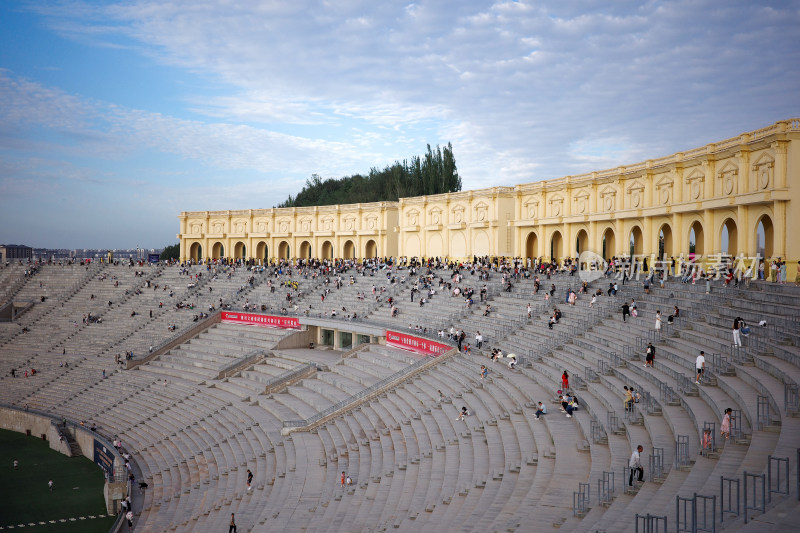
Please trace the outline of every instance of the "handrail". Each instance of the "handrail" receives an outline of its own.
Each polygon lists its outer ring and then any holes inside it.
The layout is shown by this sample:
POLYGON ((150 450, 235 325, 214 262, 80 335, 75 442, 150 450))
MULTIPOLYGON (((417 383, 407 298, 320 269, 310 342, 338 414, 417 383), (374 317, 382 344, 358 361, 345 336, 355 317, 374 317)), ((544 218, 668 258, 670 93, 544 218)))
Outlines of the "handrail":
POLYGON ((224 379, 240 371, 246 367, 254 364, 266 356, 267 351, 263 349, 259 348, 248 353, 229 364, 221 369, 216 379, 224 379))
POLYGON ((357 402, 368 398, 394 386, 401 381, 407 379, 412 375, 423 371, 458 353, 458 349, 454 348, 437 357, 423 359, 398 371, 355 394, 317 413, 306 419, 288 420, 283 422, 284 431, 308 430, 313 425, 341 411, 354 407, 357 402))
POLYGON ((317 367, 315 363, 306 363, 294 369, 285 372, 268 380, 265 384, 265 394, 270 394, 274 392, 278 386, 282 386, 300 377, 307 377, 317 370, 317 367))
POLYGON ((130 369, 150 361, 175 346, 182 343, 178 340, 184 336, 189 334, 193 331, 201 332, 215 324, 220 322, 221 318, 221 312, 217 311, 204 319, 195 323, 190 324, 172 336, 158 344, 153 351, 143 358, 139 359, 133 359, 129 360, 125 369, 130 369))

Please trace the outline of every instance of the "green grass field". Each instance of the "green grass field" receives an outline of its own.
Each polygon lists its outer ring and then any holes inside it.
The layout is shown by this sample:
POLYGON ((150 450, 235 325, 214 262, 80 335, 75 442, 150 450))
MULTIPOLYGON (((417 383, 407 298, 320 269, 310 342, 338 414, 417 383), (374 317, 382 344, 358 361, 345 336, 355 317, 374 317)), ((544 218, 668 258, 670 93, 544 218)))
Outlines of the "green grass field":
POLYGON ((110 517, 89 519, 88 516, 106 515, 103 493, 104 480, 102 470, 86 457, 67 457, 50 449, 47 442, 12 431, 0 430, 0 528, 11 525, 26 524, 25 531, 37 532, 68 532, 107 533, 116 518, 110 517), (49 491, 47 482, 52 479, 54 483, 53 492, 49 491), (15 471, 12 464, 15 459, 19 461, 19 468, 15 471), (58 523, 50 524, 51 519, 58 523), (61 518, 68 521, 61 523, 61 518), (37 524, 31 528, 30 523, 37 524))

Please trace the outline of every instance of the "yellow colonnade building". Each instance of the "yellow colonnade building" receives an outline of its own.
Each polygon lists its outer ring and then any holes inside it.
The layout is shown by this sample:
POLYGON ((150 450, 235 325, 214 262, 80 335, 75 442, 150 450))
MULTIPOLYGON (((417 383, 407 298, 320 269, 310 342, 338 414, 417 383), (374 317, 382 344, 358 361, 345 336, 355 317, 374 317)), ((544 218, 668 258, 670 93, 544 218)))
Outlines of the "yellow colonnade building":
POLYGON ((454 260, 489 255, 562 260, 590 250, 604 257, 635 255, 678 256, 682 254, 778 257, 795 264, 800 258, 800 236, 789 228, 800 228, 800 119, 789 119, 733 138, 669 156, 607 170, 508 187, 498 187, 372 203, 295 208, 186 212, 180 214, 180 259, 228 258, 264 260, 293 258, 449 257, 454 260))

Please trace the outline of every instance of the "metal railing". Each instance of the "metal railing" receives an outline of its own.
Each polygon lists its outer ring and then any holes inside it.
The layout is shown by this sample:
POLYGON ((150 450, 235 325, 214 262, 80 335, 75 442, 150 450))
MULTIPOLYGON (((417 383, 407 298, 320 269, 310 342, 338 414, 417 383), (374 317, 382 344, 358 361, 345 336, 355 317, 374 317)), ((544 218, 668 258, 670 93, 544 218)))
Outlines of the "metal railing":
POLYGON ((630 406, 625 409, 624 414, 624 418, 628 424, 636 424, 641 417, 639 410, 635 403, 631 403, 630 406))
POLYGON ((316 364, 312 362, 313 363, 307 363, 301 366, 278 375, 270 379, 264 384, 265 394, 271 394, 275 389, 275 387, 292 381, 308 373, 313 369, 316 369, 316 364))
POLYGON ((640 404, 645 411, 646 411, 648 415, 651 415, 661 408, 657 404, 656 400, 649 391, 642 391, 641 396, 640 404))
POLYGON ((653 447, 652 452, 649 458, 649 466, 651 481, 656 482, 663 482, 666 478, 666 474, 664 464, 664 447, 653 447))
POLYGON ((694 391, 694 382, 689 378, 683 374, 676 374, 676 388, 683 394, 688 395, 694 391))
POLYGON ((607 414, 607 429, 613 433, 617 433, 620 429, 620 425, 618 417, 616 413, 609 411, 607 414))
POLYGON ((677 401, 678 397, 673 389, 664 382, 660 382, 660 398, 662 403, 669 404, 673 403, 677 401))
POLYGON ((689 435, 677 435, 676 438, 675 466, 677 469, 686 468, 691 465, 689 445, 689 435))
POLYGON ((608 504, 612 502, 615 496, 615 487, 614 472, 603 471, 601 479, 598 479, 598 499, 601 504, 608 504))
POLYGON ((766 474, 751 474, 744 470, 743 474, 744 494, 744 523, 747 524, 751 516, 750 511, 759 511, 763 514, 766 510, 766 474))
POLYGON ((734 368, 729 355, 725 355, 714 353, 709 355, 710 371, 715 374, 721 375, 733 372, 734 368))
POLYGON ((266 350, 262 349, 256 349, 246 354, 220 369, 217 379, 222 379, 227 378, 236 373, 241 371, 245 368, 256 363, 261 358, 266 356, 266 350))
POLYGON ((720 476, 720 521, 723 522, 726 514, 738 518, 741 513, 741 507, 740 478, 729 478, 724 476, 720 476))
POLYGON ((591 422, 591 434, 593 443, 598 443, 607 442, 607 436, 605 431, 602 425, 596 420, 592 419, 591 422))
POLYGON ((691 498, 676 497, 676 533, 716 533, 716 495, 709 496, 699 495, 695 492, 691 498))
POLYGON ((767 492, 768 502, 771 503, 773 493, 780 494, 788 496, 790 491, 789 486, 789 470, 790 466, 788 457, 783 458, 775 457, 769 454, 768 459, 767 482, 767 492))
POLYGON ((703 422, 703 431, 701 439, 701 444, 702 454, 705 455, 712 453, 716 450, 716 422, 703 422))
POLYGON ((429 358, 423 359, 400 370, 353 395, 325 409, 306 419, 288 420, 283 422, 283 428, 297 428, 309 426, 347 407, 357 401, 371 395, 384 388, 390 387, 394 384, 407 378, 411 375, 441 361, 443 359, 458 353, 456 349, 453 349, 435 358, 429 358))
POLYGON ((759 395, 757 397, 757 429, 762 430, 765 426, 770 425, 771 421, 769 399, 767 396, 759 395))
POLYGON ((573 517, 583 517, 586 513, 587 507, 586 494, 581 491, 573 492, 573 517))
POLYGON ((635 533, 667 533, 667 516, 658 516, 649 514, 643 515, 637 513, 635 516, 635 533))
POLYGON ((730 438, 737 440, 744 438, 743 428, 742 424, 743 418, 741 410, 736 409, 732 409, 730 420, 730 438))
POLYGON ((784 402, 785 414, 788 416, 799 411, 800 411, 800 396, 798 393, 798 385, 794 383, 787 383, 784 384, 784 402))

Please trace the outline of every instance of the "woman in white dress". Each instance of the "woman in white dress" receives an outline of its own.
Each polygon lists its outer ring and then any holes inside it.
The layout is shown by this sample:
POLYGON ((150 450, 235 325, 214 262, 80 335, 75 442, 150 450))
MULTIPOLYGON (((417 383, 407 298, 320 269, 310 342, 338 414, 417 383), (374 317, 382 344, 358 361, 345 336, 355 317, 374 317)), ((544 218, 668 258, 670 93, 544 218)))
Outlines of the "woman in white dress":
POLYGON ((661 329, 662 319, 660 310, 658 310, 656 314, 655 325, 655 330, 658 331, 661 329))

